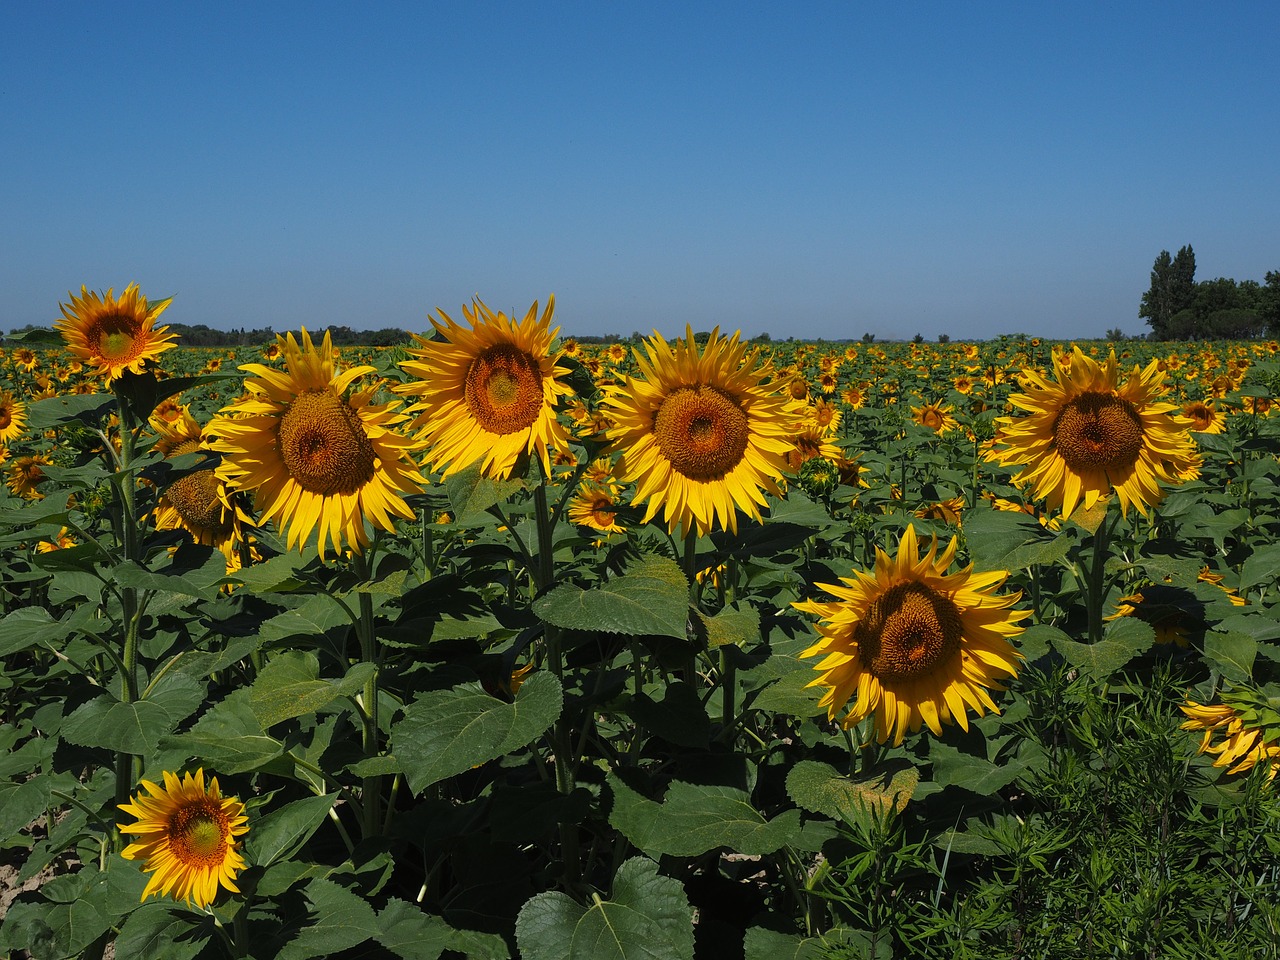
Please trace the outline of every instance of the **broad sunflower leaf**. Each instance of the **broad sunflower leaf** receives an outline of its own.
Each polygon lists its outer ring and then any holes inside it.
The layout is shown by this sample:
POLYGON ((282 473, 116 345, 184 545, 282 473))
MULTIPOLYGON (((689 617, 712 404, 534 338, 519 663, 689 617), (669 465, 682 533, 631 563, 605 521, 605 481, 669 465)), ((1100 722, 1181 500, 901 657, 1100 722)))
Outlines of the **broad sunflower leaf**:
POLYGON ((113 394, 72 394, 47 398, 28 405, 27 431, 32 434, 42 433, 47 429, 75 421, 95 424, 114 410, 117 401, 113 394))
POLYGON ((640 726, 673 744, 704 750, 710 741, 711 721, 704 705, 693 687, 682 681, 674 681, 666 686, 661 701, 656 701, 643 693, 633 697, 627 708, 628 715, 640 726))
POLYGON ((266 867, 297 850, 319 828, 339 794, 332 793, 293 801, 254 821, 246 840, 246 849, 250 862, 259 867, 266 867))
POLYGON ((799 810, 789 810, 768 821, 751 805, 747 792, 733 787, 692 784, 676 781, 671 784, 662 802, 648 800, 628 787, 611 773, 607 780, 615 798, 609 822, 639 849, 655 859, 663 854, 693 857, 722 846, 745 855, 766 855, 786 845, 800 843, 802 830, 799 810))
POLYGON ((699 611, 695 611, 706 633, 708 646, 712 648, 728 645, 744 646, 760 638, 760 615, 754 607, 745 604, 741 607, 727 606, 715 616, 709 616, 699 611))
POLYGON ((648 557, 640 563, 633 564, 627 573, 594 588, 584 589, 573 584, 562 584, 535 601, 533 608, 536 615, 545 622, 561 628, 622 634, 630 636, 652 635, 686 639, 689 607, 687 581, 677 564, 664 558, 648 557))
POLYGON ((168 960, 190 960, 200 954, 212 933, 200 915, 164 900, 151 900, 134 910, 123 924, 115 941, 116 957, 162 957, 168 960))
POLYGON ((1256 549, 1243 563, 1240 577, 1239 590, 1244 591, 1254 586, 1267 583, 1275 579, 1280 569, 1280 544, 1273 543, 1256 549))
POLYGON ((1027 764, 1017 760, 1007 760, 1001 764, 995 764, 986 759, 960 750, 937 739, 930 739, 929 744, 929 759, 932 764, 932 780, 940 786, 959 786, 979 796, 990 796, 1013 781, 1027 769, 1027 764))
POLYGON ((350 625, 350 619, 340 605, 327 595, 318 594, 309 598, 296 608, 282 612, 263 623, 258 634, 264 642, 276 642, 298 636, 312 638, 337 628, 341 629, 350 625))
POLYGON ((564 696, 559 682, 550 672, 540 671, 527 678, 510 704, 486 693, 479 683, 467 683, 451 689, 426 692, 404 708, 404 716, 391 730, 392 753, 398 760, 412 789, 416 794, 432 784, 519 749, 538 737, 560 717, 564 696))
POLYGON ((327 879, 312 878, 302 890, 311 907, 305 921, 297 926, 297 935, 284 944, 275 956, 277 960, 309 960, 329 957, 362 943, 380 932, 375 912, 366 899, 327 879))
POLYGON ((469 522, 481 525, 491 522, 491 518, 485 512, 491 507, 507 500, 517 491, 524 488, 524 482, 520 480, 496 481, 483 476, 478 463, 455 473, 443 482, 454 514, 455 522, 465 527, 469 522))
POLYGON ((881 810, 890 807, 899 812, 905 809, 919 781, 919 772, 908 763, 893 770, 887 769, 869 776, 851 777, 841 775, 830 765, 817 761, 805 760, 797 763, 787 776, 786 785, 789 796, 800 808, 840 820, 850 820, 861 816, 869 809, 881 810))
POLYGON ((862 931, 854 931, 841 927, 830 929, 814 937, 781 933, 762 927, 754 927, 747 930, 744 940, 745 960, 830 960, 834 957, 866 957, 872 960, 891 960, 891 943, 889 938, 881 937, 874 955, 870 953, 871 946, 870 935, 862 931), (853 951, 843 951, 840 947, 855 947, 853 951))
POLYGON ((258 722, 248 701, 248 691, 242 688, 208 710, 189 731, 177 736, 163 738, 160 745, 167 749, 183 750, 220 774, 228 775, 258 770, 284 754, 284 744, 265 733, 258 722))
POLYGON ((205 686, 193 677, 179 673, 171 673, 162 678, 146 697, 131 703, 124 703, 108 692, 81 706, 67 716, 60 729, 60 735, 69 742, 82 746, 103 748, 138 755, 145 755, 156 750, 162 737, 172 732, 182 720, 194 713, 204 701, 205 686))
POLYGON ((620 866, 614 879, 612 897, 605 901, 597 895, 590 906, 583 906, 561 892, 544 892, 533 897, 522 907, 516 922, 516 939, 521 956, 527 960, 690 960, 693 955, 693 915, 680 882, 658 874, 655 862, 635 857, 620 866))
POLYGON ((47 610, 41 607, 28 607, 14 610, 0 620, 0 657, 39 645, 68 639, 83 628, 91 625, 96 619, 96 609, 90 605, 82 604, 72 609, 61 620, 55 620, 47 610))
POLYGON ((392 897, 378 916, 380 931, 375 937, 381 945, 405 960, 437 960, 445 950, 456 951, 471 960, 508 960, 510 953, 503 938, 495 934, 455 929, 438 916, 426 913, 417 906, 392 897))
POLYGON ((1258 641, 1246 633, 1234 630, 1228 632, 1208 631, 1204 637, 1204 657, 1219 669, 1225 678, 1235 681, 1247 681, 1251 679, 1253 664, 1258 653, 1258 641))
POLYGON ((277 723, 321 709, 337 699, 358 692, 375 669, 372 663, 356 663, 342 679, 319 680, 319 660, 312 652, 289 651, 275 656, 260 672, 249 689, 249 703, 262 729, 266 731, 277 723))
POLYGON ((1101 641, 1095 644, 1081 643, 1071 640, 1064 635, 1052 639, 1053 645, 1068 663, 1097 680, 1104 680, 1135 657, 1150 648, 1155 638, 1154 630, 1150 625, 1135 617, 1124 617, 1113 622, 1101 641))

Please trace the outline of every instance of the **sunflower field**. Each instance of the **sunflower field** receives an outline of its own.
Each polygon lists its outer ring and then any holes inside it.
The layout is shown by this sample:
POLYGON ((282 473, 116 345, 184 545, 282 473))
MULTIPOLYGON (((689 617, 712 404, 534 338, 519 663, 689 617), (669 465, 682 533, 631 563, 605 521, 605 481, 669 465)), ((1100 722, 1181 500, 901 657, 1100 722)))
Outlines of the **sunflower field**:
POLYGON ((1277 343, 1054 343, 1015 335, 984 343, 751 342, 718 329, 600 346, 559 337, 552 298, 518 320, 476 301, 400 348, 340 349, 302 329, 248 350, 187 349, 160 320, 172 305, 131 287, 70 296, 53 327, 7 341, 0 359, 0 747, 0 954, 46 958, 452 958, 549 960, 1280 957, 1280 430, 1277 343))

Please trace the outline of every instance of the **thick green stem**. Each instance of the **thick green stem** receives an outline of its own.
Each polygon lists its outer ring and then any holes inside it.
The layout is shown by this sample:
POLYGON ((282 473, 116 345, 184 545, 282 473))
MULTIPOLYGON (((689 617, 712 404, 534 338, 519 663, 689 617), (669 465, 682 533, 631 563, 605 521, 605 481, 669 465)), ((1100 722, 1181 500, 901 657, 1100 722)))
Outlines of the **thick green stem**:
MULTIPOLYGON (((379 685, 380 653, 377 642, 372 597, 366 590, 359 593, 359 614, 356 626, 361 648, 361 660, 374 666, 365 682, 362 695, 363 709, 362 749, 366 759, 375 759, 380 753, 379 720, 379 685)), ((377 775, 363 777, 361 797, 363 834, 367 838, 380 835, 383 825, 380 808, 382 777, 377 775)), ((365 583, 371 578, 373 551, 376 547, 371 547, 369 556, 357 555, 355 564, 358 575, 365 583)))
POLYGON ((1101 641, 1103 633, 1103 608, 1107 588, 1105 568, 1110 552, 1110 538, 1114 528, 1113 511, 1108 509, 1093 536, 1093 547, 1086 591, 1086 601, 1088 605, 1089 633, 1090 643, 1097 643, 1101 641))
MULTIPOLYGON (((136 416, 127 394, 117 382, 116 395, 120 421, 121 450, 117 460, 119 471, 117 488, 122 556, 123 562, 140 562, 140 554, 136 483, 132 470, 136 447, 136 416)), ((137 652, 141 612, 137 587, 126 586, 121 588, 122 622, 125 632, 120 660, 122 669, 120 698, 123 703, 132 703, 138 699, 137 652)), ((116 780, 115 799, 117 805, 128 803, 132 787, 141 774, 140 759, 121 750, 116 756, 115 769, 116 780)), ((123 849, 126 837, 116 832, 113 845, 117 851, 123 849)))
MULTIPOLYGON (((554 584, 554 523, 548 507, 545 479, 534 490, 537 537, 536 567, 533 572, 538 593, 554 584)), ((563 795, 569 795, 577 785, 574 773, 575 759, 571 754, 573 741, 571 724, 567 711, 563 711, 553 727, 552 740, 557 790, 563 795)), ((573 823, 560 823, 561 857, 564 866, 566 886, 573 887, 579 883, 581 875, 580 849, 577 824, 573 823)), ((564 668, 560 629, 547 623, 544 634, 548 668, 558 680, 563 680, 564 668)))

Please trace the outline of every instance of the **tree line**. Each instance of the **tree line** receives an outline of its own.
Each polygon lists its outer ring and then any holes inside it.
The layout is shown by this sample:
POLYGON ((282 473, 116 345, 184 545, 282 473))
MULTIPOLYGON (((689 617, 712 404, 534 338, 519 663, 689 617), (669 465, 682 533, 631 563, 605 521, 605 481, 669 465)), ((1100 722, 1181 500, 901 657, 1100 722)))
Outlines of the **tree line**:
POLYGON ((1195 280, 1195 255, 1191 245, 1185 245, 1174 255, 1163 249, 1153 264, 1150 289, 1142 295, 1138 316, 1147 320, 1151 328, 1150 338, 1158 340, 1222 339, 1244 339, 1265 335, 1280 336, 1280 271, 1267 271, 1263 283, 1221 277, 1199 282, 1195 280))

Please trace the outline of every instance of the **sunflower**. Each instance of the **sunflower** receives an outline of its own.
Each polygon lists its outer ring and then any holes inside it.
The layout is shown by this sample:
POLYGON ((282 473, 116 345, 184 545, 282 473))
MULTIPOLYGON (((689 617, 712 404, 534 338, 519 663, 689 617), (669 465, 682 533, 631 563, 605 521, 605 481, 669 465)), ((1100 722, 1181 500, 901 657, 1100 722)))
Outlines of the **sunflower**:
POLYGON ((347 391, 357 379, 375 370, 370 366, 355 366, 339 373, 328 331, 318 349, 303 329, 300 344, 291 333, 277 338, 286 360, 283 372, 254 362, 239 368, 258 377, 244 382, 251 395, 227 405, 207 430, 214 438, 209 447, 224 455, 215 476, 233 490, 253 490, 261 521, 274 520, 287 531, 287 548, 305 543, 316 526, 319 530, 318 552, 323 559, 328 542, 340 553, 344 542, 358 553, 369 543, 365 520, 384 530, 393 530, 393 515, 412 520, 414 515, 401 496, 421 491, 425 481, 410 458, 422 445, 391 430, 407 418, 393 410, 398 404, 370 404, 381 381, 348 396, 347 391))
POLYGON ((859 386, 852 386, 844 391, 841 395, 844 402, 853 410, 857 410, 863 407, 866 400, 864 391, 859 386))
POLYGON ((38 553, 50 553, 62 549, 66 549, 77 545, 77 541, 71 535, 67 527, 63 526, 55 537, 37 542, 36 549, 38 553))
POLYGON ((13 398, 12 392, 6 391, 0 392, 0 444, 6 444, 20 437, 24 432, 26 421, 26 404, 13 398))
POLYGON ((759 520, 765 492, 781 495, 779 484, 799 417, 799 405, 787 396, 788 382, 774 379, 771 363, 761 360, 758 347, 749 352, 738 331, 728 340, 720 336, 718 326, 700 350, 689 327, 673 349, 658 331, 644 343, 647 357, 635 352, 641 377, 627 376, 624 384, 611 390, 604 401, 616 422, 606 435, 620 455, 615 473, 620 482, 637 484, 636 503, 648 502, 643 523, 663 511, 670 534, 678 525, 685 532, 707 533, 716 525, 736 532, 738 509, 759 520))
POLYGON ((791 473, 798 473, 807 462, 814 458, 819 457, 834 461, 840 456, 840 451, 829 431, 825 429, 812 417, 805 417, 795 428, 790 437, 790 447, 785 456, 787 468, 791 473))
POLYGON ((626 528, 617 522, 616 515, 619 505, 613 492, 606 486, 599 486, 588 482, 581 485, 568 506, 568 516, 575 525, 582 526, 603 533, 625 532, 626 528))
POLYGON ((942 434, 957 428, 958 422, 950 415, 954 407, 938 403, 927 403, 919 407, 910 407, 914 421, 918 424, 933 430, 937 434, 942 434))
POLYGON ((42 467, 52 465, 52 459, 44 453, 18 457, 9 465, 7 487, 14 494, 30 500, 43 499, 44 495, 36 488, 47 479, 42 467))
POLYGON ((417 380, 397 387, 396 392, 420 399, 408 409, 428 446, 427 456, 447 476, 478 462, 486 476, 503 480, 513 473, 523 455, 537 453, 546 474, 550 474, 550 449, 568 447, 568 433, 555 414, 559 399, 572 393, 571 387, 560 380, 571 371, 556 364, 563 353, 550 354, 550 346, 559 329, 550 327, 555 301, 553 294, 539 320, 536 301, 519 324, 475 298, 474 309, 462 307, 471 329, 462 328, 440 310, 444 325, 432 318, 431 323, 443 341, 415 337, 418 349, 408 350, 415 359, 399 364, 417 380))
POLYGON ((14 358, 15 366, 22 368, 25 372, 32 373, 39 364, 39 359, 36 353, 30 349, 23 347, 14 352, 14 358))
POLYGON ((1034 496, 1067 518, 1081 501, 1087 509, 1114 489, 1126 514, 1130 504, 1145 515, 1147 506, 1157 504, 1163 496, 1159 483, 1175 484, 1196 465, 1196 449, 1188 431, 1190 421, 1170 413, 1178 408, 1161 400, 1165 392, 1164 375, 1153 360, 1143 371, 1136 367, 1122 386, 1114 351, 1103 365, 1093 361, 1077 347, 1071 359, 1055 354, 1056 382, 1050 382, 1035 370, 1023 370, 1024 393, 1013 394, 1009 402, 1030 414, 1019 418, 999 418, 1000 430, 988 459, 1024 468, 1013 480, 1033 487, 1034 496))
POLYGON ((154 321, 170 305, 171 299, 151 303, 139 294, 138 284, 129 284, 117 300, 109 288, 104 296, 83 287, 80 298, 71 293, 71 305, 60 304, 63 317, 53 324, 62 334, 70 352, 92 367, 95 374, 106 377, 109 384, 127 371, 141 373, 145 364, 175 346, 176 335, 166 332, 168 327, 154 327, 154 321))
POLYGON ((954 722, 968 730, 967 710, 1000 712, 986 690, 1004 690, 1001 680, 1015 675, 1020 655, 1008 641, 1025 629, 1016 623, 1030 615, 1030 611, 1010 609, 1022 595, 995 593, 1008 577, 1007 571, 975 574, 971 565, 956 573, 947 574, 958 545, 954 537, 940 556, 936 536, 925 556, 920 558, 914 526, 908 526, 900 541, 896 560, 879 548, 874 571, 840 579, 845 586, 817 584, 837 600, 796 602, 791 605, 821 618, 817 628, 821 640, 802 653, 802 657, 823 656, 815 666, 821 675, 809 685, 829 688, 820 702, 832 720, 851 698, 857 698, 840 723, 847 729, 874 715, 877 741, 900 744, 906 732, 918 730, 923 723, 940 736, 943 723, 954 722))
POLYGON ((1231 704, 1202 705, 1188 699, 1188 703, 1179 707, 1189 719, 1181 724, 1180 730, 1204 731, 1199 753, 1216 755, 1213 766, 1227 769, 1228 775, 1244 772, 1263 762, 1269 766, 1267 781, 1273 781, 1280 768, 1280 744, 1268 740, 1266 731, 1247 725, 1246 712, 1231 704), (1213 736, 1219 733, 1224 737, 1223 742, 1212 744, 1213 736))
MULTIPOLYGON (((244 509, 240 495, 229 490, 225 482, 217 477, 213 468, 189 473, 168 485, 160 495, 155 510, 156 530, 184 529, 196 543, 217 548, 224 556, 228 573, 239 570, 243 563, 240 547, 245 540, 244 526, 253 524, 252 516, 244 509)), ((156 447, 168 460, 212 447, 202 428, 185 406, 180 406, 176 418, 167 411, 159 416, 153 414, 149 422, 159 435, 156 447)))
POLYGON ((949 525, 960 526, 961 522, 961 515, 966 506, 966 500, 962 497, 954 497, 948 499, 924 505, 915 511, 915 516, 924 519, 939 520, 949 525))
POLYGON ((1209 434, 1219 434, 1223 432, 1224 426, 1224 419, 1212 403, 1201 401, 1193 401, 1183 405, 1182 409, 1183 415, 1191 420, 1190 431, 1209 434))
POLYGON ((144 861, 142 870, 152 874, 140 899, 145 900, 150 894, 168 895, 203 908, 214 902, 219 886, 233 892, 240 892, 235 883, 236 872, 246 868, 237 839, 249 831, 244 805, 235 797, 222 798, 216 776, 211 779, 206 790, 202 768, 193 776, 189 771, 181 781, 177 775, 164 770, 164 788, 144 779, 141 783, 150 797, 140 791, 129 804, 118 805, 121 810, 137 818, 136 823, 116 825, 124 833, 137 837, 121 854, 127 859, 144 861))

